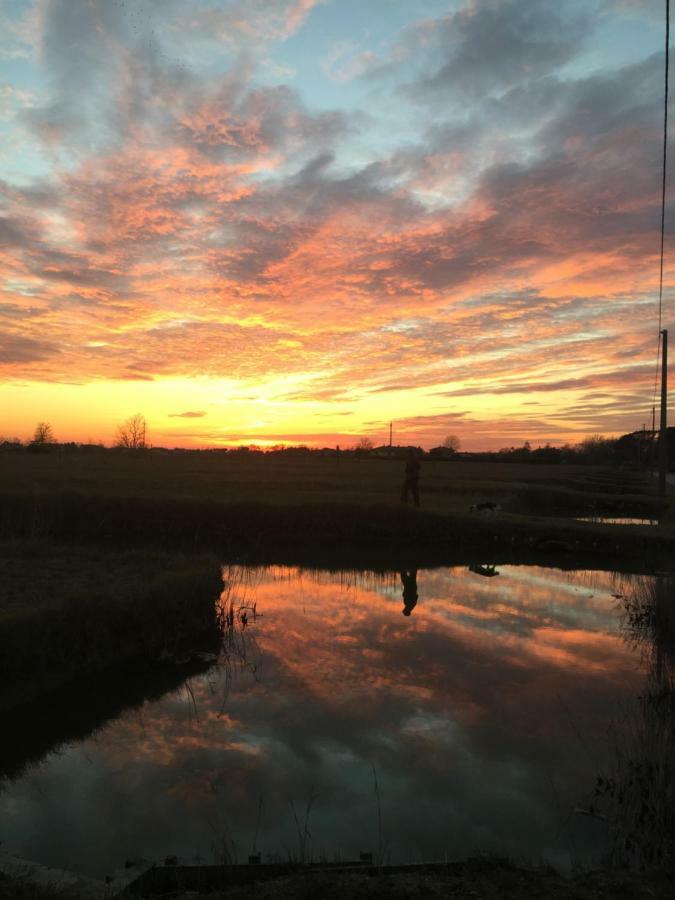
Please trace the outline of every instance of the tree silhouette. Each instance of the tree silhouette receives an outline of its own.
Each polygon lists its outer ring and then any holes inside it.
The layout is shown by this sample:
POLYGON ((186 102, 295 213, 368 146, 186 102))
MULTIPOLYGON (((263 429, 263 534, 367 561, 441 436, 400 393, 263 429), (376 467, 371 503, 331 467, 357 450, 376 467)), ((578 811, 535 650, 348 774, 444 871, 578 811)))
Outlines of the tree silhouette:
POLYGON ((39 422, 36 427, 32 441, 34 445, 42 446, 55 443, 55 438, 51 424, 47 422, 39 422))
POLYGON ((146 439, 147 424, 143 415, 137 413, 118 426, 116 435, 115 446, 130 449, 146 449, 146 439))
POLYGON ((365 437, 365 436, 360 438, 355 447, 355 450, 361 452, 371 452, 374 448, 374 443, 369 437, 365 437))
POLYGON ((450 433, 445 439, 442 446, 447 449, 453 452, 457 452, 460 448, 461 444, 460 438, 456 435, 450 433))

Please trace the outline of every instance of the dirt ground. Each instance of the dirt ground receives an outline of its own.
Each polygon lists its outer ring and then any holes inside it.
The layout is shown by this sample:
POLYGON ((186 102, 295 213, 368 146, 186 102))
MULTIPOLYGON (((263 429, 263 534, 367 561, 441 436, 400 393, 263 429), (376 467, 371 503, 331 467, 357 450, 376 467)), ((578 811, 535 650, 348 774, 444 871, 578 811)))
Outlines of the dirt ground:
MULTIPOLYGON (((192 892, 170 895, 173 900, 281 900, 288 897, 303 900, 370 900, 408 898, 451 898, 455 900, 673 900, 675 877, 662 873, 643 873, 626 870, 602 870, 567 878, 545 867, 529 868, 515 866, 505 861, 473 860, 454 864, 445 871, 409 872, 386 871, 337 873, 314 870, 292 876, 207 894, 192 892)), ((0 879, 0 900, 78 900, 76 895, 0 879)))
POLYGON ((460 870, 447 873, 334 874, 310 873, 209 895, 184 894, 179 900, 195 900, 196 896, 207 897, 211 900, 279 900, 283 898, 301 898, 305 900, 344 900, 349 897, 358 900, 374 900, 378 898, 453 898, 457 900, 639 900, 643 898, 673 900, 674 881, 664 875, 616 871, 587 874, 568 879, 548 869, 523 869, 504 863, 473 863, 460 870))

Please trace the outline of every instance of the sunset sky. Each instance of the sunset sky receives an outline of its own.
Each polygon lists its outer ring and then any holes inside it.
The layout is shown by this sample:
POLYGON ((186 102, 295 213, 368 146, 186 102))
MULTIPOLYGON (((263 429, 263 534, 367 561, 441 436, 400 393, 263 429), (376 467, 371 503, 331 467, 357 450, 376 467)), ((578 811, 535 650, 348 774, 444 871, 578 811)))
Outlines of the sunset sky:
MULTIPOLYGON (((30 438, 38 420, 50 420, 58 440, 113 440, 116 424, 138 411, 147 417, 151 443, 166 446, 298 443, 349 446, 362 434, 384 443, 393 419, 395 442, 435 446, 453 432, 467 449, 578 441, 593 433, 618 434, 650 424, 657 343, 665 4, 657 0, 176 0, 0 0, 0 437, 30 438)), ((667 232, 663 326, 674 328, 670 287, 675 279, 667 232)))

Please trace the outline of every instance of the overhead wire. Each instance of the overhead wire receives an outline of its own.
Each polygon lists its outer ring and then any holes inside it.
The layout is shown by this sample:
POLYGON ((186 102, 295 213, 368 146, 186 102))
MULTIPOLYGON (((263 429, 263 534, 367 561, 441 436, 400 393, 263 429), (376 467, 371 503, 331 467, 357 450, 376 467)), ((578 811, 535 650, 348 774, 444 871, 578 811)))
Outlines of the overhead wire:
POLYGON ((662 173, 661 222, 660 258, 659 291, 658 329, 656 363, 652 407, 655 408, 658 382, 662 332, 663 284, 664 254, 665 224, 667 165, 668 108, 669 82, 669 48, 670 14, 670 0, 665 0, 666 14, 665 43, 664 98, 664 116, 663 139, 662 173))

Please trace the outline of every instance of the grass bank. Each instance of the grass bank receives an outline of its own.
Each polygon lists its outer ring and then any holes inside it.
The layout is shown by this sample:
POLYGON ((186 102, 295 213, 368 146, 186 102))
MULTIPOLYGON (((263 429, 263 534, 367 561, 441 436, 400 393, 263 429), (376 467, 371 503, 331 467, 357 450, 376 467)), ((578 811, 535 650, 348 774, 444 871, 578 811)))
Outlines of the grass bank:
POLYGON ((374 565, 396 568, 404 561, 422 566, 489 558, 502 561, 514 554, 544 561, 549 556, 573 556, 579 562, 600 558, 640 561, 650 557, 655 564, 666 564, 675 550, 675 529, 666 527, 607 525, 575 521, 561 517, 526 515, 503 512, 497 514, 443 513, 382 504, 372 505, 334 501, 330 504, 268 503, 258 500, 236 502, 202 499, 154 497, 120 497, 64 492, 35 497, 24 494, 0 495, 0 539, 57 540, 121 549, 144 547, 166 552, 215 553, 222 560, 327 564, 332 560, 342 565, 374 565))
MULTIPOLYGON (((243 900, 254 897, 258 900, 279 900, 286 898, 341 900, 346 897, 362 900, 420 897, 450 897, 461 900, 575 900, 669 900, 672 896, 672 882, 667 875, 621 870, 597 871, 566 878, 546 867, 517 866, 506 861, 485 858, 431 867, 368 869, 361 871, 335 871, 309 870, 268 881, 260 880, 219 891, 200 894, 176 891, 169 895, 176 900, 193 900, 198 897, 208 900, 243 900)), ((0 900, 79 900, 78 894, 57 887, 40 887, 27 883, 0 877, 0 900)))
MULTIPOLYGON (((103 671, 76 675, 69 681, 2 711, 4 733, 13 737, 0 743, 0 779, 16 779, 52 752, 67 744, 87 738, 128 710, 137 708, 181 687, 185 680, 205 672, 212 663, 207 654, 191 656, 183 661, 140 666, 122 661, 103 671)), ((32 688, 40 690, 44 682, 37 682, 32 688)))
MULTIPOLYGON (((278 881, 255 885, 255 900, 279 900, 283 898, 338 900, 348 897, 357 900, 379 900, 416 897, 445 897, 457 900, 586 900, 662 900, 672 897, 672 883, 665 876, 621 871, 594 872, 569 879, 545 867, 530 868, 518 866, 499 860, 471 860, 436 869, 430 867, 425 871, 385 870, 362 873, 326 874, 319 872, 292 876, 278 881)), ((251 887, 247 886, 204 896, 212 900, 243 900, 252 896, 251 887)), ((195 894, 178 895, 177 900, 186 900, 195 894)))
POLYGON ((124 670, 130 667, 146 667, 163 660, 171 660, 197 649, 217 649, 220 633, 213 602, 223 588, 218 563, 212 556, 171 554, 145 550, 113 550, 92 546, 67 546, 43 540, 17 540, 0 542, 0 567, 2 571, 2 591, 0 595, 0 708, 7 708, 67 682, 78 675, 111 669, 124 670))

